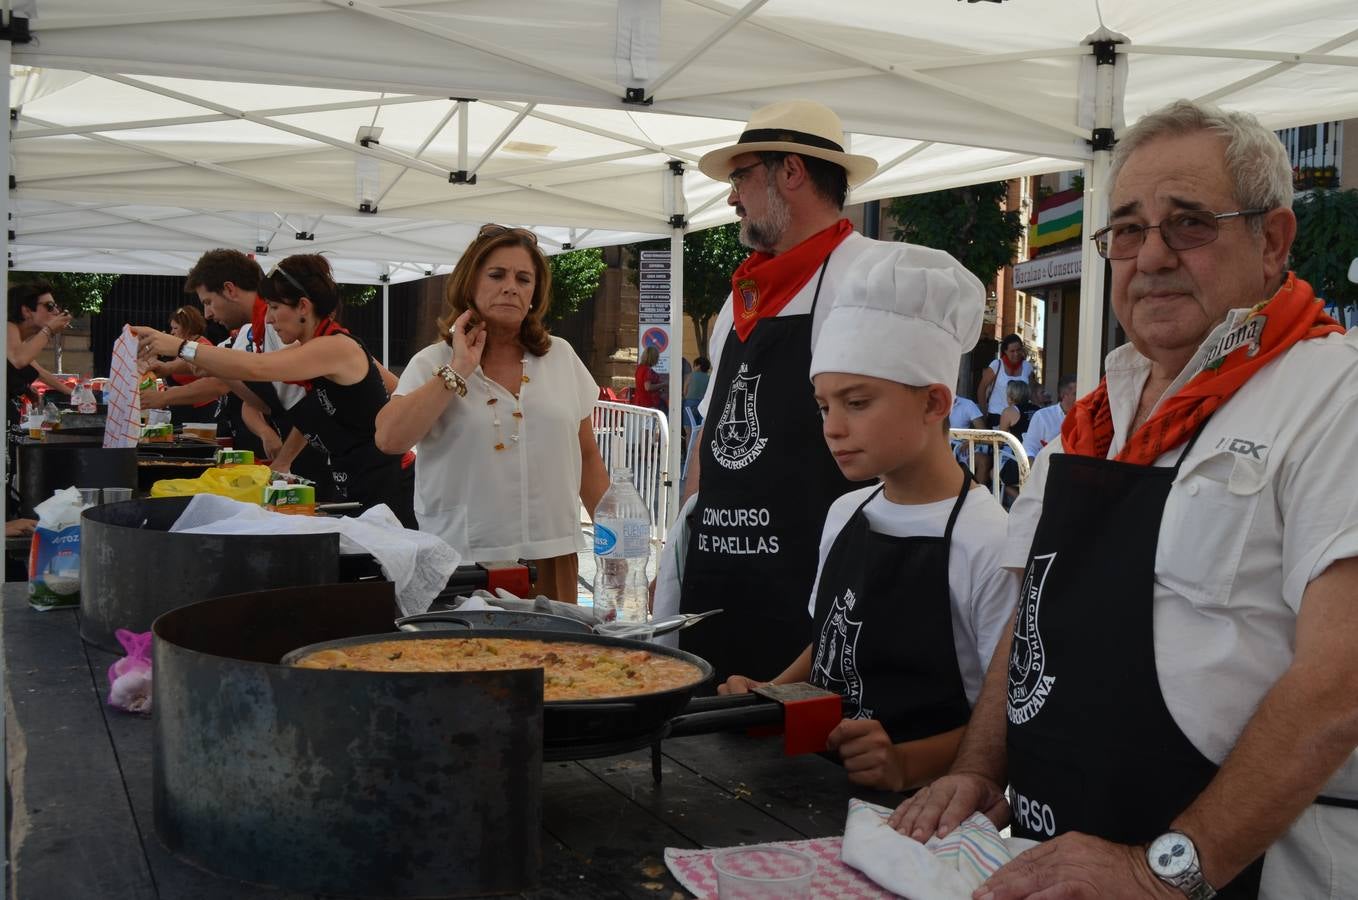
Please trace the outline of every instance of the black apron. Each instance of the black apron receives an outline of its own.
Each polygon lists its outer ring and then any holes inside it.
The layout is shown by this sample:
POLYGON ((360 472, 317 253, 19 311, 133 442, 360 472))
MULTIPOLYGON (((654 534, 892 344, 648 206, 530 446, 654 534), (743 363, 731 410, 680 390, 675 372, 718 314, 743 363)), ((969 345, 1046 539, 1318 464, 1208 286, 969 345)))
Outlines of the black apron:
POLYGON ((941 537, 883 535, 871 530, 863 508, 883 490, 874 491, 839 532, 822 568, 815 606, 811 683, 842 694, 844 717, 878 720, 894 744, 948 732, 967 723, 971 712, 958 663, 954 640, 949 583, 949 559, 953 529, 973 481, 962 468, 962 484, 941 537))
POLYGON ((808 628, 807 602, 819 557, 819 538, 829 506, 836 498, 859 485, 844 479, 824 440, 821 421, 809 377, 812 325, 829 256, 819 274, 809 314, 773 317, 759 321, 746 342, 738 340, 733 329, 726 338, 711 397, 724 405, 710 409, 703 429, 699 498, 689 518, 691 536, 684 566, 680 610, 687 613, 719 608, 726 610, 708 627, 680 631, 680 647, 704 658, 716 668, 716 684, 735 672, 765 681, 777 675, 806 648, 808 628))
MULTIPOLYGON (((1169 491, 1196 434, 1174 467, 1145 466, 1069 454, 1052 456, 1043 506, 1020 596, 1009 671, 1007 740, 1014 836, 1043 840, 1073 830, 1122 844, 1146 844, 1169 829, 1173 819, 1191 804, 1219 770, 1186 737, 1169 712, 1160 689, 1155 656, 1153 605, 1154 568, 1161 520, 1169 491)), ((1261 857, 1218 892, 1222 898, 1256 898, 1264 861, 1261 857)))

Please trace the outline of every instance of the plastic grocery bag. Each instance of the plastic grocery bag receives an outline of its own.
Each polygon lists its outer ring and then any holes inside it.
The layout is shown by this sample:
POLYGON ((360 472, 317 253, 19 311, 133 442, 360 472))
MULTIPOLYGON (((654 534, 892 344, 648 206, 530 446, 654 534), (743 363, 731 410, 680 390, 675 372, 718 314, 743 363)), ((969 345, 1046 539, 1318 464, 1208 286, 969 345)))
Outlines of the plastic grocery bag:
POLYGON ((271 482, 270 467, 257 465, 234 465, 207 469, 199 478, 187 479, 163 479, 154 483, 150 493, 151 497, 173 497, 203 494, 213 494, 248 503, 261 504, 263 500, 263 488, 271 482))
POLYGON ((80 491, 73 486, 58 491, 34 508, 38 519, 30 548, 28 583, 30 606, 42 610, 79 605, 80 575, 80 514, 84 507, 80 491))
POLYGON ((147 715, 151 713, 152 695, 152 667, 151 652, 153 637, 152 632, 137 633, 122 628, 115 630, 115 635, 126 651, 127 655, 113 663, 108 670, 110 689, 107 699, 107 705, 130 712, 147 715))

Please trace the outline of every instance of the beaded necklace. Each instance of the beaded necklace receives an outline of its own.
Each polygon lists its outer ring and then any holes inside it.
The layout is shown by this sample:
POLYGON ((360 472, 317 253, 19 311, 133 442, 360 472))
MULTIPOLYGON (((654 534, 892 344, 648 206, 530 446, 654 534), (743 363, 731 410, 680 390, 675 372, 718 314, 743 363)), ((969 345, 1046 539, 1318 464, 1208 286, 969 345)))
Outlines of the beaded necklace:
MULTIPOLYGON (((507 449, 502 429, 502 424, 498 408, 499 398, 494 395, 493 382, 482 373, 478 372, 481 379, 490 395, 486 402, 491 412, 496 438, 494 448, 497 452, 507 449)), ((511 414, 515 421, 514 431, 509 437, 510 442, 518 444, 520 437, 523 415, 521 401, 522 386, 519 392, 511 392, 514 398, 515 405, 511 414)), ((526 385, 531 379, 525 372, 521 377, 521 385, 526 385)), ((521 366, 526 367, 526 355, 521 361, 521 366)))

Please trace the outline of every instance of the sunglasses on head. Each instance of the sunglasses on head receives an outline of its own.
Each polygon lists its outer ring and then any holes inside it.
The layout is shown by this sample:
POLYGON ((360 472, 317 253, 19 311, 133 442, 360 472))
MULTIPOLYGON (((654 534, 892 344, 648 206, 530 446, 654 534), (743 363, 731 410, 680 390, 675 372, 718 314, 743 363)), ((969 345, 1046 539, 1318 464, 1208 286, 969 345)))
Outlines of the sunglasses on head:
POLYGON ((279 265, 274 266, 267 277, 272 280, 275 274, 280 275, 288 281, 298 293, 299 298, 307 296, 307 292, 300 282, 279 265))
POLYGON ((534 246, 538 246, 538 237, 533 231, 523 228, 505 226, 493 223, 488 223, 480 228, 477 235, 478 239, 488 237, 494 237, 502 234, 509 233, 525 237, 531 240, 534 246))

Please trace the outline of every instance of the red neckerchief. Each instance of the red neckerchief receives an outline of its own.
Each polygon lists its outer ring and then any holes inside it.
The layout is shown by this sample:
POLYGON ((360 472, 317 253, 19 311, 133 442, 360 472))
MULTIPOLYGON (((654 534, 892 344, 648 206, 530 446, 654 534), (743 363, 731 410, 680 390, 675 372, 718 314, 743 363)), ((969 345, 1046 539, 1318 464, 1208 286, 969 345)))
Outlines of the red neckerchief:
MULTIPOLYGON (((342 327, 331 318, 327 316, 319 321, 313 333, 313 338, 322 337, 337 334, 350 334, 348 330, 342 327)), ((284 382, 302 387, 305 392, 309 393, 314 389, 311 380, 299 380, 284 382)))
POLYGON ((846 219, 841 219, 833 225, 809 237, 786 252, 775 255, 758 252, 753 253, 742 262, 732 275, 732 289, 734 326, 740 341, 746 341, 760 319, 777 315, 813 277, 833 250, 852 233, 852 224, 846 219))
POLYGON ((262 299, 257 297, 252 310, 250 339, 253 344, 254 352, 263 352, 266 327, 266 319, 268 311, 268 304, 262 299))
MULTIPOLYGON (((1274 297, 1254 308, 1242 323, 1218 340, 1222 354, 1210 355, 1205 366, 1175 395, 1162 403, 1157 412, 1130 437, 1115 460, 1141 465, 1152 465, 1162 454, 1186 441, 1202 423, 1255 373, 1298 342, 1344 331, 1324 310, 1324 302, 1316 297, 1311 286, 1291 272, 1274 297)), ((1076 402, 1063 424, 1061 441, 1066 452, 1106 459, 1114 434, 1106 377, 1092 393, 1076 402)))
POLYGON ((1007 375, 1012 378, 1018 376, 1022 371, 1025 360, 1021 359, 1017 365, 1012 367, 1007 358, 1002 353, 1000 359, 1007 375))

